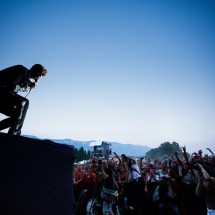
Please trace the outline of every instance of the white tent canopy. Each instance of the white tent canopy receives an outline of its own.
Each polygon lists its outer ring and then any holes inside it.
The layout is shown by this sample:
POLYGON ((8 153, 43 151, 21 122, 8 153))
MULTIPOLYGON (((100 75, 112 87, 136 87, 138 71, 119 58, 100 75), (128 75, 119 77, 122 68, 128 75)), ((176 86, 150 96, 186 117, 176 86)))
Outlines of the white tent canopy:
POLYGON ((84 164, 88 162, 88 160, 83 160, 77 163, 81 164, 84 164))
POLYGON ((92 142, 88 145, 91 147, 94 146, 101 146, 103 141, 94 141, 96 142, 92 142))

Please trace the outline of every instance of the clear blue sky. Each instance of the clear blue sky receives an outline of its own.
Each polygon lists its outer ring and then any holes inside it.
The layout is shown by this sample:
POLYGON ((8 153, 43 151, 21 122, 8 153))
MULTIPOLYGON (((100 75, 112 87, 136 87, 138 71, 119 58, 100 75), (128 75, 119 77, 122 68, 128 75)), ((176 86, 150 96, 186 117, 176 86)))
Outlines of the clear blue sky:
POLYGON ((23 129, 22 134, 34 135, 43 138, 70 138, 76 140, 97 140, 116 141, 121 143, 142 144, 154 148, 166 141, 171 142, 176 141, 182 146, 186 145, 188 152, 196 151, 201 148, 205 154, 207 146, 215 151, 215 101, 214 97, 215 87, 215 0, 81 0, 56 1, 52 0, 0 0, 0 31, 1 35, 0 44, 0 70, 13 65, 21 64, 29 68, 36 63, 44 64, 48 71, 48 76, 40 80, 38 87, 28 95, 30 106, 23 129))

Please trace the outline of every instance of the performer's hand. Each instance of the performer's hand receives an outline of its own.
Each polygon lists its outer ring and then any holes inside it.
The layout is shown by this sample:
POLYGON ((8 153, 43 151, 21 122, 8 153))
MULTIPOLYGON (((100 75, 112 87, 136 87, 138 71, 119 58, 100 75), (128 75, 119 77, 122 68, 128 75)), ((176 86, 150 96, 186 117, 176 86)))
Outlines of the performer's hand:
POLYGON ((30 89, 33 89, 37 87, 37 82, 33 82, 29 84, 30 89))

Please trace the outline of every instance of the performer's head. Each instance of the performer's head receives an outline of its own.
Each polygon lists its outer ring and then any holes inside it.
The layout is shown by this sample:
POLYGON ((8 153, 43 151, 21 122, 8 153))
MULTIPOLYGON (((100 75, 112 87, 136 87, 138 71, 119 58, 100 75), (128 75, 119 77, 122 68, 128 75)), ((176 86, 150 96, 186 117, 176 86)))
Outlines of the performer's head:
POLYGON ((30 78, 33 78, 35 81, 36 82, 38 81, 40 77, 45 76, 47 75, 47 71, 45 67, 40 64, 34 64, 30 69, 30 78))

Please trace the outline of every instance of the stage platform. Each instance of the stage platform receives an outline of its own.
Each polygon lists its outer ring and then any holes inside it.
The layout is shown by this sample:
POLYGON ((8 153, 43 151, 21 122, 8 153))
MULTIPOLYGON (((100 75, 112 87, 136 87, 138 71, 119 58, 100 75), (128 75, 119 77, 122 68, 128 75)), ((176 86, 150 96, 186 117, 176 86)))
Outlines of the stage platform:
POLYGON ((75 156, 74 153, 74 147, 69 145, 61 144, 48 140, 42 140, 21 136, 16 136, 3 133, 0 133, 0 214, 3 215, 71 215, 72 213, 74 203, 73 192, 73 168, 75 156))

